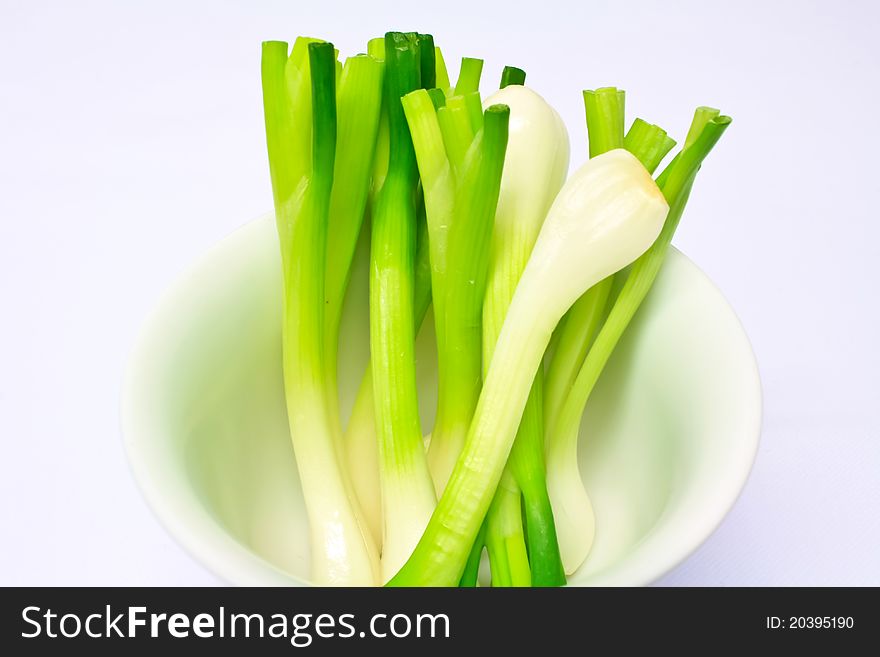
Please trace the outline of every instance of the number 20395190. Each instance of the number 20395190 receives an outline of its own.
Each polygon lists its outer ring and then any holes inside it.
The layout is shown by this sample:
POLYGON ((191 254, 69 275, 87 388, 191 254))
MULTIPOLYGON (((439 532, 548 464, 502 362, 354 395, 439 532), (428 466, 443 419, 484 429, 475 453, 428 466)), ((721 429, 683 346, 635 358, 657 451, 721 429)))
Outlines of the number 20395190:
POLYGON ((854 625, 854 621, 853 617, 847 616, 793 616, 789 617, 767 616, 765 622, 766 629, 852 629, 854 625))

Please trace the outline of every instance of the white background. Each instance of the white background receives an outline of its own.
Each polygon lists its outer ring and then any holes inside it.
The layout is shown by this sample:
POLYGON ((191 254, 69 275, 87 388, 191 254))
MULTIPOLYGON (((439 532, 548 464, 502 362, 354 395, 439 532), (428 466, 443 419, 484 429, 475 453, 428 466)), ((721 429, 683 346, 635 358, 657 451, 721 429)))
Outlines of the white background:
POLYGON ((878 152, 878 13, 873 2, 527 2, 237 2, 49 3, 0 2, 0 544, 0 584, 189 585, 218 583, 167 536, 139 496, 124 460, 117 409, 124 363, 140 324, 161 293, 192 260, 227 233, 270 208, 259 77, 260 40, 308 34, 332 39, 345 55, 364 48, 366 40, 391 28, 431 31, 452 62, 464 54, 486 57, 484 92, 492 87, 504 63, 527 68, 529 82, 560 110, 572 134, 574 163, 587 153, 579 89, 613 84, 628 89, 627 109, 682 137, 695 105, 714 104, 735 117, 733 125, 704 168, 676 241, 711 277, 737 310, 754 344, 764 383, 765 421, 759 456, 746 490, 724 524, 696 554, 660 582, 672 585, 880 584, 880 469, 878 260, 878 152))

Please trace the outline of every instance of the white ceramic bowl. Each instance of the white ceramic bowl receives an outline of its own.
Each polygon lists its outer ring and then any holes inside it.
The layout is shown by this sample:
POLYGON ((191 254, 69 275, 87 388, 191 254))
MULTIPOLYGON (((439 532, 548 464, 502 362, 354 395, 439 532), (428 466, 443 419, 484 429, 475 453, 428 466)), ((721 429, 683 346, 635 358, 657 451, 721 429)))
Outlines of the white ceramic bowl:
MULTIPOLYGON (((131 466, 147 500, 165 527, 193 556, 226 581, 242 585, 308 585, 307 524, 283 401, 280 349, 280 265, 273 219, 268 215, 240 229, 209 252, 169 291, 145 326, 129 365, 123 395, 123 429, 131 466)), ((597 529, 594 547, 586 563, 569 579, 572 585, 644 585, 662 576, 698 547, 720 523, 744 485, 758 446, 761 412, 760 382, 752 350, 736 315, 706 276, 680 252, 672 250, 648 299, 612 357, 588 405, 581 431, 580 467, 595 508, 597 529)), ((343 411, 349 408, 368 356, 366 250, 362 242, 344 319, 340 376, 343 411)), ((419 377, 423 400, 433 400, 434 372, 431 331, 426 329, 419 338, 419 377)), ((424 427, 431 427, 433 404, 424 402, 424 427)))

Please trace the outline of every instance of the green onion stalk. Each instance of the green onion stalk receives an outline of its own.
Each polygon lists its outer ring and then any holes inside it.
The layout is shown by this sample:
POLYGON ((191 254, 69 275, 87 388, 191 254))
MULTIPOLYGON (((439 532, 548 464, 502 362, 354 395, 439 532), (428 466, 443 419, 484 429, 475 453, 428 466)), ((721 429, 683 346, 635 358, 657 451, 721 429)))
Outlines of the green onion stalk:
MULTIPOLYGON (((582 363, 589 345, 602 319, 606 303, 613 286, 614 274, 599 283, 585 293, 567 313, 557 334, 556 350, 547 370, 544 420, 546 435, 551 432, 561 406, 582 363)), ((589 143, 589 156, 593 158, 615 148, 623 148, 625 144, 624 124, 625 116, 625 92, 614 87, 605 87, 594 91, 588 90, 582 92, 586 114, 589 143)))
POLYGON ((370 342, 375 416, 379 447, 383 528, 382 580, 390 578, 406 560, 424 530, 435 504, 434 489, 425 457, 418 408, 415 367, 414 286, 417 216, 418 172, 412 142, 400 99, 420 87, 422 65, 418 34, 389 32, 385 38, 385 89, 389 129, 389 159, 387 173, 377 198, 372 220, 370 275, 370 342))
POLYGON ((421 90, 406 96, 403 102, 414 144, 423 188, 428 225, 432 279, 431 283, 438 354, 438 402, 436 419, 428 447, 428 461, 437 493, 441 494, 463 443, 480 392, 482 359, 481 314, 488 267, 492 228, 507 137, 507 115, 502 108, 491 108, 484 116, 477 88, 482 64, 481 60, 464 58, 453 96, 421 90))
MULTIPOLYGON (((557 113, 533 91, 524 87, 525 73, 520 69, 505 67, 500 90, 492 99, 509 104, 516 126, 511 135, 496 221, 489 281, 484 307, 484 366, 487 370, 509 305, 550 205, 564 182, 568 166, 568 135, 557 113)), ((543 368, 538 368, 507 463, 487 516, 484 537, 489 556, 493 586, 558 586, 566 583, 546 481, 543 421, 543 368)), ((462 584, 471 585, 477 574, 466 566, 462 584)))
MULTIPOLYGON (((377 544, 381 546, 383 533, 382 522, 379 463, 371 364, 368 363, 357 392, 343 440, 349 469, 365 520, 377 544)), ((431 303, 431 273, 428 246, 428 239, 423 196, 420 189, 417 194, 417 240, 414 273, 414 330, 417 335, 431 303)), ((389 155, 389 133, 387 103, 383 102, 373 165, 372 182, 367 210, 368 217, 374 210, 379 192, 387 174, 389 155)), ((429 84, 449 84, 448 77, 439 47, 434 47, 434 76, 426 69, 430 62, 429 49, 432 42, 430 35, 419 35, 421 84, 423 88, 429 84)), ((385 62, 385 38, 370 39, 367 52, 378 61, 385 62)))
POLYGON ((326 381, 325 312, 327 234, 333 190, 337 142, 336 55, 332 44, 298 38, 289 57, 287 42, 264 42, 262 50, 262 78, 267 145, 283 273, 282 350, 285 394, 290 428, 310 529, 313 580, 322 585, 371 585, 378 579, 376 547, 363 527, 340 454, 335 428, 330 418, 326 381))
MULTIPOLYGON (((567 314, 557 334, 557 347, 548 369, 545 402, 545 431, 550 431, 592 340, 604 316, 604 312, 615 284, 613 275, 588 291, 567 314)), ((676 143, 661 128, 637 118, 624 137, 623 128, 625 93, 615 87, 584 92, 591 158, 613 148, 625 148, 638 157, 649 172, 653 172, 676 143)))
POLYGON ((371 185, 382 102, 383 62, 369 55, 359 55, 347 59, 341 72, 337 95, 337 144, 328 222, 325 297, 325 342, 324 346, 328 411, 343 463, 345 458, 342 443, 337 380, 339 331, 344 300, 350 277, 352 261, 364 218, 371 185))
MULTIPOLYGON (((658 178, 658 183, 670 208, 661 232, 654 244, 633 264, 604 324, 590 327, 592 331, 598 331, 566 394, 547 438, 548 487, 553 505, 563 562, 568 573, 577 569, 586 557, 592 543, 592 509, 578 471, 577 460, 577 441, 582 415, 593 388, 619 340, 649 291, 659 272, 688 199, 694 179, 702 163, 729 124, 731 119, 707 108, 699 108, 683 148, 658 178)), ((662 159, 661 153, 669 142, 659 129, 649 130, 645 125, 633 126, 643 135, 637 138, 635 132, 628 145, 649 169, 662 159)))
MULTIPOLYGON (((605 316, 607 306, 619 274, 612 274, 586 292, 569 310, 556 333, 556 348, 547 370, 547 390, 544 413, 545 435, 550 436, 561 407, 583 362, 589 347, 605 316)), ((616 148, 624 148, 634 154, 649 172, 653 172, 675 143, 662 129, 637 118, 628 132, 624 135, 625 107, 625 92, 614 87, 607 87, 592 91, 588 90, 583 93, 591 158, 616 148)), ((577 526, 581 533, 580 544, 587 549, 591 546, 595 529, 595 520, 589 497, 584 497, 580 505, 581 512, 578 518, 569 522, 568 527, 577 526)), ((570 574, 574 571, 569 567, 565 571, 570 574)))
POLYGON ((411 586, 421 585, 453 586, 459 583, 472 554, 472 549, 503 474, 536 375, 556 324, 577 298, 598 281, 628 265, 649 248, 659 234, 669 208, 656 184, 638 160, 626 151, 617 150, 598 157, 581 167, 563 186, 548 214, 508 307, 464 446, 430 521, 412 556, 388 585, 411 586))

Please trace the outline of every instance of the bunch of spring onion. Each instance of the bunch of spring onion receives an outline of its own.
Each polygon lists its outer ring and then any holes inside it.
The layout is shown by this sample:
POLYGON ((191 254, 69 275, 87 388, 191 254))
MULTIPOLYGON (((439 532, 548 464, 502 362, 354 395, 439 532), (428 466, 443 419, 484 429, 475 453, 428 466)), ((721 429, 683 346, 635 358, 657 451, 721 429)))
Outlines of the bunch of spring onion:
POLYGON ((557 112, 526 85, 523 70, 505 67, 499 90, 483 101, 479 91, 483 60, 465 57, 453 86, 441 53, 427 34, 390 32, 341 64, 332 44, 309 38, 263 44, 262 75, 267 144, 283 275, 282 358, 290 431, 309 519, 313 581, 326 585, 476 586, 481 558, 487 552, 493 586, 558 586, 585 561, 592 543, 595 518, 576 461, 578 434, 588 398, 610 356, 657 277, 700 166, 730 121, 716 110, 699 107, 682 147, 656 179, 651 176, 676 144, 662 129, 638 118, 625 131, 624 92, 611 87, 584 92, 590 159, 569 177, 569 136, 557 112), (346 428, 340 419, 337 383, 339 329, 355 247, 362 231, 369 231, 369 331, 371 356, 346 428), (430 306, 433 310, 438 369, 437 420, 423 435, 417 395, 414 341, 430 306))

